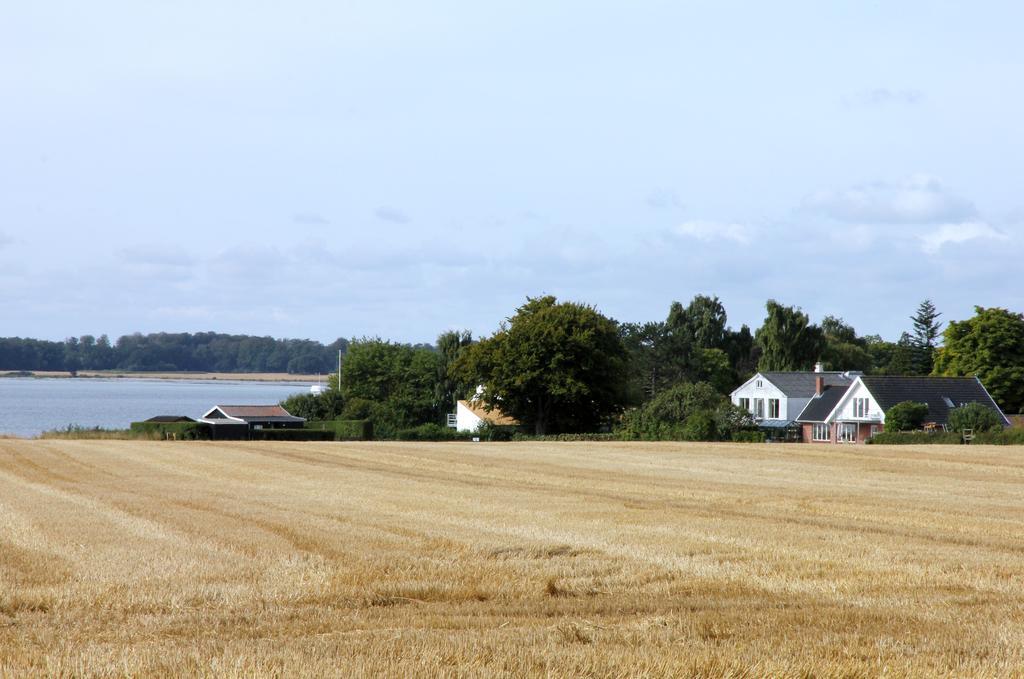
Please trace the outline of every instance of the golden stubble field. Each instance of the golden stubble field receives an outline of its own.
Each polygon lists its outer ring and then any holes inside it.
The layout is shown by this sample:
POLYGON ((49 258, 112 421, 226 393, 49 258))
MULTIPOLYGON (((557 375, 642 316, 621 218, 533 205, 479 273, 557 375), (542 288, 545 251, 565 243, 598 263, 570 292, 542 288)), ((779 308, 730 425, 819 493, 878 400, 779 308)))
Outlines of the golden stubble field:
POLYGON ((99 676, 762 676, 1024 676, 1024 450, 1011 447, 853 447, 704 444, 590 444, 208 443, 0 440, 0 675, 99 676))

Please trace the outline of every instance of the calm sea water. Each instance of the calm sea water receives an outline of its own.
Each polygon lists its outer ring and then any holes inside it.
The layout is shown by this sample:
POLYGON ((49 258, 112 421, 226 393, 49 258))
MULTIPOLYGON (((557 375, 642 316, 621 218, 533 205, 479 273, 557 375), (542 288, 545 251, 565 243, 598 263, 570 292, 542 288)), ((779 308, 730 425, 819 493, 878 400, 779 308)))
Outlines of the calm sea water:
POLYGON ((257 382, 210 380, 175 380, 116 378, 0 378, 0 432, 27 437, 35 436, 44 431, 75 425, 88 427, 127 428, 129 423, 158 415, 184 415, 197 419, 213 405, 274 404, 295 393, 308 393, 310 383, 257 382))

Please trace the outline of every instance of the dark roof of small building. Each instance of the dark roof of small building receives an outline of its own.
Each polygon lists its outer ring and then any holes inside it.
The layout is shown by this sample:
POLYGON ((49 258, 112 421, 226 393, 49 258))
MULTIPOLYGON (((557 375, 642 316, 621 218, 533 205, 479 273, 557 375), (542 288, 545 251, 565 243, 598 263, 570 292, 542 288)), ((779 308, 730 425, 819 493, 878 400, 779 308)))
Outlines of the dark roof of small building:
POLYGON ((824 422, 848 390, 849 386, 826 386, 822 394, 813 396, 796 419, 800 422, 824 422))
POLYGON ((788 397, 801 398, 810 398, 816 394, 816 377, 823 377, 825 386, 849 386, 859 374, 830 371, 818 373, 811 371, 796 371, 794 372, 764 372, 760 374, 773 384, 788 397))
POLYGON ((880 407, 884 411, 901 402, 910 401, 928 404, 927 421, 943 424, 948 424, 949 409, 970 403, 978 403, 996 411, 1005 422, 1005 416, 987 392, 977 377, 940 377, 878 376, 863 376, 862 381, 880 407))
POLYGON ((171 416, 155 416, 145 420, 146 422, 161 423, 193 422, 195 422, 194 419, 187 416, 171 416))

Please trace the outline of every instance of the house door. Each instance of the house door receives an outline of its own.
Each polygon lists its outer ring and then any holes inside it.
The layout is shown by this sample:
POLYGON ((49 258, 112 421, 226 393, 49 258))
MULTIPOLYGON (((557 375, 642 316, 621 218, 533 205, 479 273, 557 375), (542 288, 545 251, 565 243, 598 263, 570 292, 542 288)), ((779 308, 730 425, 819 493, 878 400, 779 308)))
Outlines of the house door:
POLYGON ((857 425, 852 423, 840 423, 838 426, 837 440, 841 443, 854 443, 857 439, 857 425))

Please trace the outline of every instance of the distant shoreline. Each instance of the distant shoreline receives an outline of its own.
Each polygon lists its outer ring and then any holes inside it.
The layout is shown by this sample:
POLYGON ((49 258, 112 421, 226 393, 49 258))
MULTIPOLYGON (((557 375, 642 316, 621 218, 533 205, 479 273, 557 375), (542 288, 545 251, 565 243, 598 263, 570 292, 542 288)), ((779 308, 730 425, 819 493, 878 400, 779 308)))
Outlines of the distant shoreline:
MULTIPOLYGON (((308 382, 317 383, 318 375, 278 373, 243 373, 168 371, 156 372, 134 371, 105 371, 83 370, 73 374, 66 371, 34 371, 0 370, 0 378, 9 377, 25 377, 62 379, 79 378, 118 378, 180 380, 211 380, 267 382, 308 382)), ((319 375, 319 380, 326 385, 328 378, 327 374, 319 375)))

